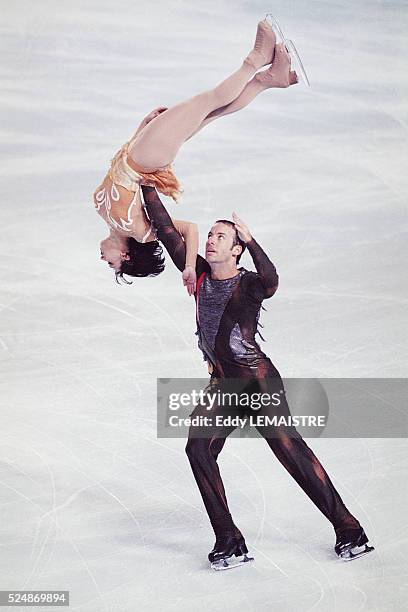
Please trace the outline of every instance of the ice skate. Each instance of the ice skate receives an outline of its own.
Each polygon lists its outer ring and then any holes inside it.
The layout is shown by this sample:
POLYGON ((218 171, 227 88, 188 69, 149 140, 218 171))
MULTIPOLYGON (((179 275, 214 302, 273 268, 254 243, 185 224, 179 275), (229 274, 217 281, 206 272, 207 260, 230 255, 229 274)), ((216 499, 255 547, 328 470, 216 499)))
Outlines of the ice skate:
POLYGON ((288 53, 289 53, 291 60, 291 64, 298 77, 298 80, 308 87, 310 87, 310 82, 299 54, 292 40, 286 38, 282 31, 279 24, 273 15, 269 13, 265 18, 268 24, 270 24, 274 31, 278 43, 284 43, 288 53))
POLYGON ((221 571, 234 568, 254 560, 254 558, 248 556, 248 550, 246 546, 244 538, 237 540, 233 535, 224 539, 217 540, 213 550, 209 553, 208 558, 211 564, 212 569, 216 571, 221 571))
POLYGON ((258 22, 257 32, 254 47, 248 55, 245 61, 253 66, 256 70, 271 63, 273 61, 276 41, 276 35, 271 25, 265 20, 258 22))
POLYGON ((282 43, 285 41, 285 37, 276 18, 270 13, 267 13, 265 17, 265 21, 270 24, 273 29, 275 33, 276 37, 278 43, 282 43))
POLYGON ((358 529, 348 530, 337 537, 335 551, 341 560, 348 561, 353 560, 360 557, 365 554, 374 550, 374 547, 367 545, 368 539, 363 529, 358 529))
POLYGON ((310 82, 309 80, 301 59, 299 54, 292 40, 285 39, 285 45, 291 59, 291 64, 296 73, 303 83, 308 87, 310 87, 310 82))
POLYGON ((296 71, 291 71, 291 62, 290 57, 283 43, 281 43, 277 45, 276 44, 274 61, 268 69, 258 72, 254 78, 258 80, 266 88, 285 88, 298 82, 296 71))

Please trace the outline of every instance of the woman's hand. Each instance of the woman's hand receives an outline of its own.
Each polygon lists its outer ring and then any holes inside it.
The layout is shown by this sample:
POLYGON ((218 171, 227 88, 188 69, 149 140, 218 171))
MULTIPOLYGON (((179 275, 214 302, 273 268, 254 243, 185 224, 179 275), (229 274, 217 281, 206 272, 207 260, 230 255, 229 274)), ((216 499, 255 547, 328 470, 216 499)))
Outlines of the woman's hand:
POLYGON ((187 290, 189 295, 193 295, 196 289, 196 273, 195 269, 191 266, 186 266, 182 274, 183 281, 183 285, 187 287, 187 290))
POLYGON ((251 242, 249 241, 253 238, 250 232, 248 227, 245 224, 238 216, 234 211, 233 213, 233 219, 238 236, 244 243, 251 242))
POLYGON ((168 107, 162 106, 160 106, 152 111, 144 118, 143 123, 146 125, 153 119, 163 112, 167 110, 168 107))

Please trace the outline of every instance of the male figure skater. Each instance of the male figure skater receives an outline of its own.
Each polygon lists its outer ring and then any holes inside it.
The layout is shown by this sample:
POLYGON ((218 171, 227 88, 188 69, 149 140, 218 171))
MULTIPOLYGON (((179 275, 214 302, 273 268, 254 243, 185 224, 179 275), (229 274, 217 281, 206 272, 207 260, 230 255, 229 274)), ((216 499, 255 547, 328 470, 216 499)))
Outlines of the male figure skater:
MULTIPOLYGON (((211 371, 210 388, 227 379, 243 379, 250 392, 284 388, 279 373, 270 360, 261 350, 254 337, 262 301, 274 294, 278 286, 278 276, 274 265, 250 233, 249 228, 233 213, 234 222, 219 219, 210 229, 206 244, 206 260, 198 255, 196 264, 197 286, 195 294, 199 344, 211 371), (250 252, 257 273, 236 266, 245 247, 250 252)), ((347 509, 320 462, 293 426, 285 427, 263 426, 257 428, 278 459, 314 503, 333 525, 336 535, 335 551, 342 559, 349 560, 373 549, 367 545, 368 539, 359 522, 347 509)), ((238 563, 248 560, 244 537, 234 523, 230 514, 217 460, 226 438, 236 428, 213 425, 202 437, 197 437, 197 432, 190 428, 186 451, 216 537, 215 547, 208 555, 214 569, 225 569, 236 564, 231 558, 235 556, 238 563)), ((176 265, 182 272, 185 268, 185 245, 154 188, 142 186, 147 214, 155 227, 158 239, 162 242, 176 265)), ((283 394, 278 413, 287 417, 291 414, 283 394)), ((208 414, 206 406, 198 405, 192 414, 208 414)), ((261 409, 260 414, 271 414, 271 407, 261 409)), ((216 405, 213 411, 223 413, 222 407, 216 405)))

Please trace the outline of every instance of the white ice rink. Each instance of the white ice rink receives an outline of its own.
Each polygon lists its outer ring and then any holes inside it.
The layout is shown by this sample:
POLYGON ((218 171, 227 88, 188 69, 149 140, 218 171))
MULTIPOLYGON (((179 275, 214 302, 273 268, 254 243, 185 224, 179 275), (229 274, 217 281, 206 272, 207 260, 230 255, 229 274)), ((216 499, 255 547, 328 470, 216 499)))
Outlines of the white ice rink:
MULTIPOLYGON (((210 570, 206 558, 215 540, 186 457, 184 439, 156 439, 156 377, 205 377, 206 370, 196 346, 194 308, 170 259, 162 276, 118 287, 106 263, 99 260, 99 241, 108 234, 90 199, 117 148, 131 136, 142 117, 159 104, 170 105, 213 86, 237 68, 252 44, 258 19, 271 10, 300 49, 313 89, 268 90, 243 112, 216 121, 184 146, 174 165, 185 191, 179 206, 166 199, 171 215, 198 222, 202 238, 214 220, 237 210, 276 265, 281 286, 263 314, 265 349, 284 377, 407 377, 407 92, 407 8, 406 1, 314 0, 227 2, 69 0, 1 0, 1 139, 0 354, 1 358, 0 535, 0 590, 70 590, 72 611, 89 612, 175 611, 386 612, 407 610, 407 444, 405 439, 317 439, 309 440, 350 510, 357 516, 377 550, 348 565, 335 558, 333 528, 291 479, 262 440, 229 439, 219 460, 232 513, 256 558, 255 564, 219 574, 210 570)), ((242 265, 252 266, 247 254, 242 265)))

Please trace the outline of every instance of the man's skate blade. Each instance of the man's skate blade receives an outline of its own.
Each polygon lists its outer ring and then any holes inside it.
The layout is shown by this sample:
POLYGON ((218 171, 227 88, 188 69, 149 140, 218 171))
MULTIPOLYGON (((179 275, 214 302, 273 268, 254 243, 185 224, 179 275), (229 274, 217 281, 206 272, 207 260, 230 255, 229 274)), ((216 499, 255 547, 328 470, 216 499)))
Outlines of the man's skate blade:
POLYGON ((366 544, 359 547, 355 547, 348 550, 340 554, 340 559, 344 561, 351 561, 361 557, 370 552, 374 550, 374 546, 369 546, 366 544))
POLYGON ((211 563, 211 568, 217 571, 222 571, 235 568, 239 566, 248 564, 249 562, 254 561, 254 558, 249 556, 245 554, 245 555, 237 557, 231 557, 224 559, 211 563))
POLYGON ((284 35, 277 20, 276 19, 271 13, 267 13, 269 14, 266 14, 265 19, 272 27, 275 33, 276 37, 278 43, 283 43, 285 39, 284 35))
POLYGON ((308 87, 310 87, 310 82, 298 52, 292 40, 285 39, 285 46, 289 55, 291 59, 291 70, 295 71, 299 81, 303 81, 301 82, 308 87))

